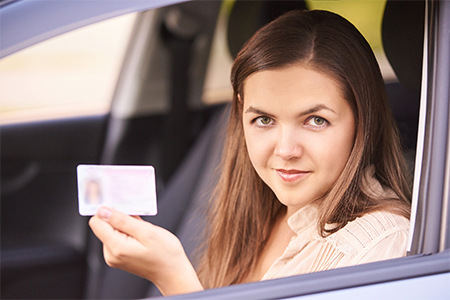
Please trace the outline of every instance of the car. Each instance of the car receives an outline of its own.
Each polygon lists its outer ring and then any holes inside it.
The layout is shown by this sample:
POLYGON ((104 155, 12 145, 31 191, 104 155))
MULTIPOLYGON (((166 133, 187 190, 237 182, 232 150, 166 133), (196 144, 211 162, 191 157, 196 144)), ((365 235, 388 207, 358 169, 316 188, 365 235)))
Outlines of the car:
MULTIPOLYGON (((78 215, 76 168, 80 164, 154 165, 157 177, 158 215, 146 219, 177 234, 192 260, 201 241, 198 236, 205 225, 204 210, 216 179, 231 91, 228 77, 232 58, 256 29, 286 10, 320 8, 360 17, 352 20, 369 40, 379 59, 393 113, 396 118, 411 171, 414 176, 410 240, 407 257, 314 273, 220 288, 170 297, 174 299, 328 299, 332 298, 395 299, 450 299, 450 128, 450 1, 374 1, 322 3, 311 1, 238 1, 122 0, 95 1, 3 0, 0 4, 0 105, 1 163, 1 292, 4 299, 138 299, 160 296, 154 286, 144 279, 107 266, 103 260, 101 244, 90 231, 87 218, 78 215), (111 73, 109 94, 98 96, 99 81, 94 81, 95 62, 105 60, 105 67, 111 64, 105 57, 116 49, 109 43, 92 61, 84 51, 78 59, 68 58, 74 71, 67 71, 67 81, 61 75, 45 77, 38 72, 27 78, 17 77, 11 64, 13 57, 54 38, 129 15, 127 21, 113 28, 111 40, 123 47, 114 58, 119 72, 108 71, 98 74, 101 79, 111 73), (32 107, 45 100, 50 101, 32 113, 18 113, 8 106, 32 107), (369 38, 378 19, 381 40, 369 38), (38 98, 32 84, 47 90, 38 98), (104 97, 107 104, 96 105, 93 100, 104 97), (80 71, 81 85, 74 77, 80 71), (22 96, 28 88, 31 96, 22 96), (56 91, 54 101, 49 95, 56 91), (13 80, 18 84, 11 89, 13 80)), ((63 47, 83 47, 92 42, 107 43, 104 31, 93 38, 85 31, 73 45, 63 39, 63 47)), ((34 53, 15 65, 39 68, 49 64, 34 53)), ((66 68, 59 54, 48 50, 52 65, 66 68)))

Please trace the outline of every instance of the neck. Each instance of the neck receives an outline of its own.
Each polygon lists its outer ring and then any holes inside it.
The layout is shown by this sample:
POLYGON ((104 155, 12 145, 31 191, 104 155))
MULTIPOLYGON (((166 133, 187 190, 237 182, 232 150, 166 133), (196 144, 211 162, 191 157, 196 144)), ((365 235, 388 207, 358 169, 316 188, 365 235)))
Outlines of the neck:
POLYGON ((324 199, 319 199, 312 202, 302 206, 290 206, 286 207, 285 213, 284 217, 286 221, 294 214, 299 210, 306 206, 310 205, 314 203, 317 205, 321 205, 320 204, 323 200, 324 199))
POLYGON ((286 223, 288 219, 299 210, 305 206, 291 206, 286 208, 284 217, 286 221, 286 223))

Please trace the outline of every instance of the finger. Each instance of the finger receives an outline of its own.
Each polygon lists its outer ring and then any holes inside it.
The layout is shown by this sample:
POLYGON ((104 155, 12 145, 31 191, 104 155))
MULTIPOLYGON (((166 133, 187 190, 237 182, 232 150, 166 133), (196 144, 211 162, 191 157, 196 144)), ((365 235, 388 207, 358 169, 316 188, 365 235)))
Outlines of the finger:
POLYGON ((100 241, 104 242, 109 239, 108 238, 114 234, 114 228, 109 224, 100 218, 97 215, 92 217, 89 221, 89 225, 94 233, 100 241))
POLYGON ((139 240, 143 239, 144 232, 148 232, 148 226, 153 226, 152 224, 144 221, 142 219, 127 215, 113 209, 105 207, 100 207, 97 214, 101 219, 105 221, 115 229, 120 231, 139 240))
POLYGON ((136 215, 132 215, 131 217, 135 218, 135 219, 144 221, 140 216, 136 215))
POLYGON ((118 249, 118 246, 121 250, 127 247, 135 248, 133 249, 137 250, 143 245, 137 239, 132 236, 121 231, 117 230, 108 223, 97 216, 95 216, 90 219, 89 224, 94 233, 104 245, 105 247, 109 247, 113 249, 118 249))
POLYGON ((105 261, 108 266, 123 268, 122 260, 128 256, 134 253, 142 251, 142 244, 134 238, 113 228, 110 224, 96 216, 95 216, 90 219, 89 224, 95 234, 103 244, 103 252, 105 261))

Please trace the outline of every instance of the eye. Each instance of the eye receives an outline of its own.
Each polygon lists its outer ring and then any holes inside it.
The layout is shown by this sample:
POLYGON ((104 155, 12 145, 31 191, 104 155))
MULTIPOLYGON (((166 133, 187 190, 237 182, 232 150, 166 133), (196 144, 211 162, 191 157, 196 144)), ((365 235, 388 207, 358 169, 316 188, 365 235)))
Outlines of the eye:
POLYGON ((321 128, 327 125, 328 125, 328 121, 325 119, 321 117, 314 116, 310 118, 309 118, 306 124, 307 126, 315 128, 321 128))
POLYGON ((324 124, 325 123, 325 119, 324 119, 320 117, 314 117, 313 120, 314 124, 320 126, 324 124))
POLYGON ((261 116, 253 120, 253 122, 257 125, 256 126, 264 127, 272 124, 273 123, 273 119, 267 116, 261 116))

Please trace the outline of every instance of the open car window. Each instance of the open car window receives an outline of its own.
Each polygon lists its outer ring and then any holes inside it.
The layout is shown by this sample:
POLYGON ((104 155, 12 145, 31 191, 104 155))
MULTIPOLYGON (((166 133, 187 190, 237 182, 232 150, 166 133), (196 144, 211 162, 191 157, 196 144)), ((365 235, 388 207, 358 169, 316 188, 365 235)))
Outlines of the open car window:
MULTIPOLYGON (((388 94, 392 92, 394 113, 401 119, 400 106, 405 113, 407 104, 395 101, 398 95, 396 87, 389 84, 404 84, 413 100, 408 105, 414 107, 414 132, 411 139, 405 138, 404 145, 411 150, 405 151, 411 172, 415 177, 410 242, 410 256, 394 260, 297 276, 265 282, 247 284, 224 288, 191 295, 172 297, 176 299, 210 299, 224 299, 238 297, 260 299, 264 298, 297 299, 327 299, 331 297, 356 297, 363 294, 370 299, 377 299, 386 295, 391 295, 399 289, 409 289, 396 295, 403 299, 418 297, 445 299, 450 293, 443 283, 449 279, 449 245, 448 166, 442 163, 448 161, 448 101, 449 97, 448 74, 449 63, 448 48, 449 32, 438 28, 448 28, 450 15, 449 5, 430 1, 426 3, 426 11, 422 17, 415 20, 423 28, 419 33, 420 39, 424 38, 425 43, 417 43, 420 54, 419 60, 413 63, 422 69, 411 79, 405 78, 405 70, 399 70, 400 82, 383 53, 383 48, 375 50, 387 84, 388 94), (436 80, 444 88, 439 92, 429 92, 435 88, 436 80), (424 289, 427 283, 432 284, 436 289, 424 289), (334 290, 351 287, 351 289, 332 292, 334 290), (419 122, 419 98, 420 100, 420 125, 419 122), (387 67, 382 66, 387 63, 387 67)), ((317 8, 331 9, 327 4, 315 3, 317 8)), ((403 56, 412 57, 407 52, 417 50, 403 49, 403 56)), ((404 130, 406 125, 400 121, 400 131, 404 130)), ((393 41, 385 40, 385 46, 393 41)), ((406 15, 413 12, 406 9, 406 15)), ((380 14, 384 12, 384 2, 380 14)), ((402 55, 401 51, 393 54, 402 55)), ((396 43, 402 43, 400 38, 396 43)))

